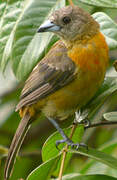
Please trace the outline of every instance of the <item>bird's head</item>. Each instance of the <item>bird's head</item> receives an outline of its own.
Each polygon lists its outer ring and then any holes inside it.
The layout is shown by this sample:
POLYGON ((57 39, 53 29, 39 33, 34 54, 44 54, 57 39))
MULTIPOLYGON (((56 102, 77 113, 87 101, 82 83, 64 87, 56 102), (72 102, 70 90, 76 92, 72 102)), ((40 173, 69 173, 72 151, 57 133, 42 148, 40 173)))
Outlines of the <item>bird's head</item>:
POLYGON ((38 32, 53 32, 58 35, 63 39, 66 41, 73 41, 76 39, 91 38, 91 36, 94 36, 99 30, 99 25, 93 18, 90 14, 86 12, 82 9, 77 6, 73 6, 67 6, 55 11, 49 18, 48 20, 39 27, 38 32))

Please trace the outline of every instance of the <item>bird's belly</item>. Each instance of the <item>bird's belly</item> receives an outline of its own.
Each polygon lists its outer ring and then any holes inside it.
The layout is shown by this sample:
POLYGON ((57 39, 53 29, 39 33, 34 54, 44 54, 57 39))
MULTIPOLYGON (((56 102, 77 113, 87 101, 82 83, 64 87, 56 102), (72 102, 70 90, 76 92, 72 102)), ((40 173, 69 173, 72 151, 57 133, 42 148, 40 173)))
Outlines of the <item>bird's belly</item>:
POLYGON ((61 120, 65 119, 69 116, 73 114, 75 111, 79 109, 89 101, 94 95, 98 89, 102 82, 104 78, 104 74, 99 77, 98 74, 95 77, 93 74, 89 73, 89 76, 87 72, 86 75, 82 74, 78 75, 78 76, 73 82, 62 88, 46 98, 45 99, 42 104, 44 103, 44 105, 42 108, 42 112, 47 116, 60 119, 61 120), (80 77, 81 75, 81 79, 80 77))

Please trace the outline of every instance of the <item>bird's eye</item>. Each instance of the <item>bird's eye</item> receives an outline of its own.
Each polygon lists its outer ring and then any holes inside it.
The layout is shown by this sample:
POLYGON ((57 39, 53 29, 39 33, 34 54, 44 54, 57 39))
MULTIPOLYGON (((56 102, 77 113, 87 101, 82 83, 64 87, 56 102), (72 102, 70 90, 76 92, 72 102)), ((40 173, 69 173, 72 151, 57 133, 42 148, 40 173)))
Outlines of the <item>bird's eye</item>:
POLYGON ((71 18, 67 16, 66 16, 61 20, 65 23, 63 24, 67 24, 71 22, 71 18))

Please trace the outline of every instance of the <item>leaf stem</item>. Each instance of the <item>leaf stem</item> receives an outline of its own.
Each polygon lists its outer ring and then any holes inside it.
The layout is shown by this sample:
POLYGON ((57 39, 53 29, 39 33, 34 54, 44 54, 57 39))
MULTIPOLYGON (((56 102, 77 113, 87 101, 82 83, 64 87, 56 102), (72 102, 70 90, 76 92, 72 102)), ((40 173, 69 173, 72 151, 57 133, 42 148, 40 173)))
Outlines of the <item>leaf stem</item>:
MULTIPOLYGON (((62 154, 63 154, 60 168, 58 180, 62 180, 62 178, 64 167, 66 155, 67 155, 68 146, 67 144, 63 150, 62 154)), ((77 126, 78 125, 74 124, 73 123, 71 133, 69 137, 71 139, 74 133, 77 126)))

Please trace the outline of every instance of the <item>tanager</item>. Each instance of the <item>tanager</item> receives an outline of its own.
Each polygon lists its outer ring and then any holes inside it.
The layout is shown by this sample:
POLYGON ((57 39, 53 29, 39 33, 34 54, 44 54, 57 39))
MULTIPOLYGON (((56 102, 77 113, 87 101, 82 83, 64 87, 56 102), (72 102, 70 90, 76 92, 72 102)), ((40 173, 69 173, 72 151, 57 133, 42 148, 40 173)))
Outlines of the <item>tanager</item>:
POLYGON ((52 32, 58 35, 60 38, 52 47, 47 54, 36 66, 31 73, 29 77, 26 82, 21 94, 20 101, 15 110, 19 112, 22 119, 19 125, 11 144, 6 162, 5 171, 5 180, 9 179, 9 177, 13 168, 14 162, 25 136, 32 122, 43 112, 46 116, 62 135, 63 139, 58 142, 59 143, 65 142, 69 145, 73 146, 74 144, 64 133, 55 120, 57 119, 61 121, 66 119, 77 111, 89 101, 95 94, 103 82, 108 64, 108 47, 103 34, 100 31, 100 26, 93 18, 90 14, 86 12, 82 9, 74 5, 70 5, 55 11, 44 24, 42 24, 38 30, 39 33, 46 32, 52 32))

